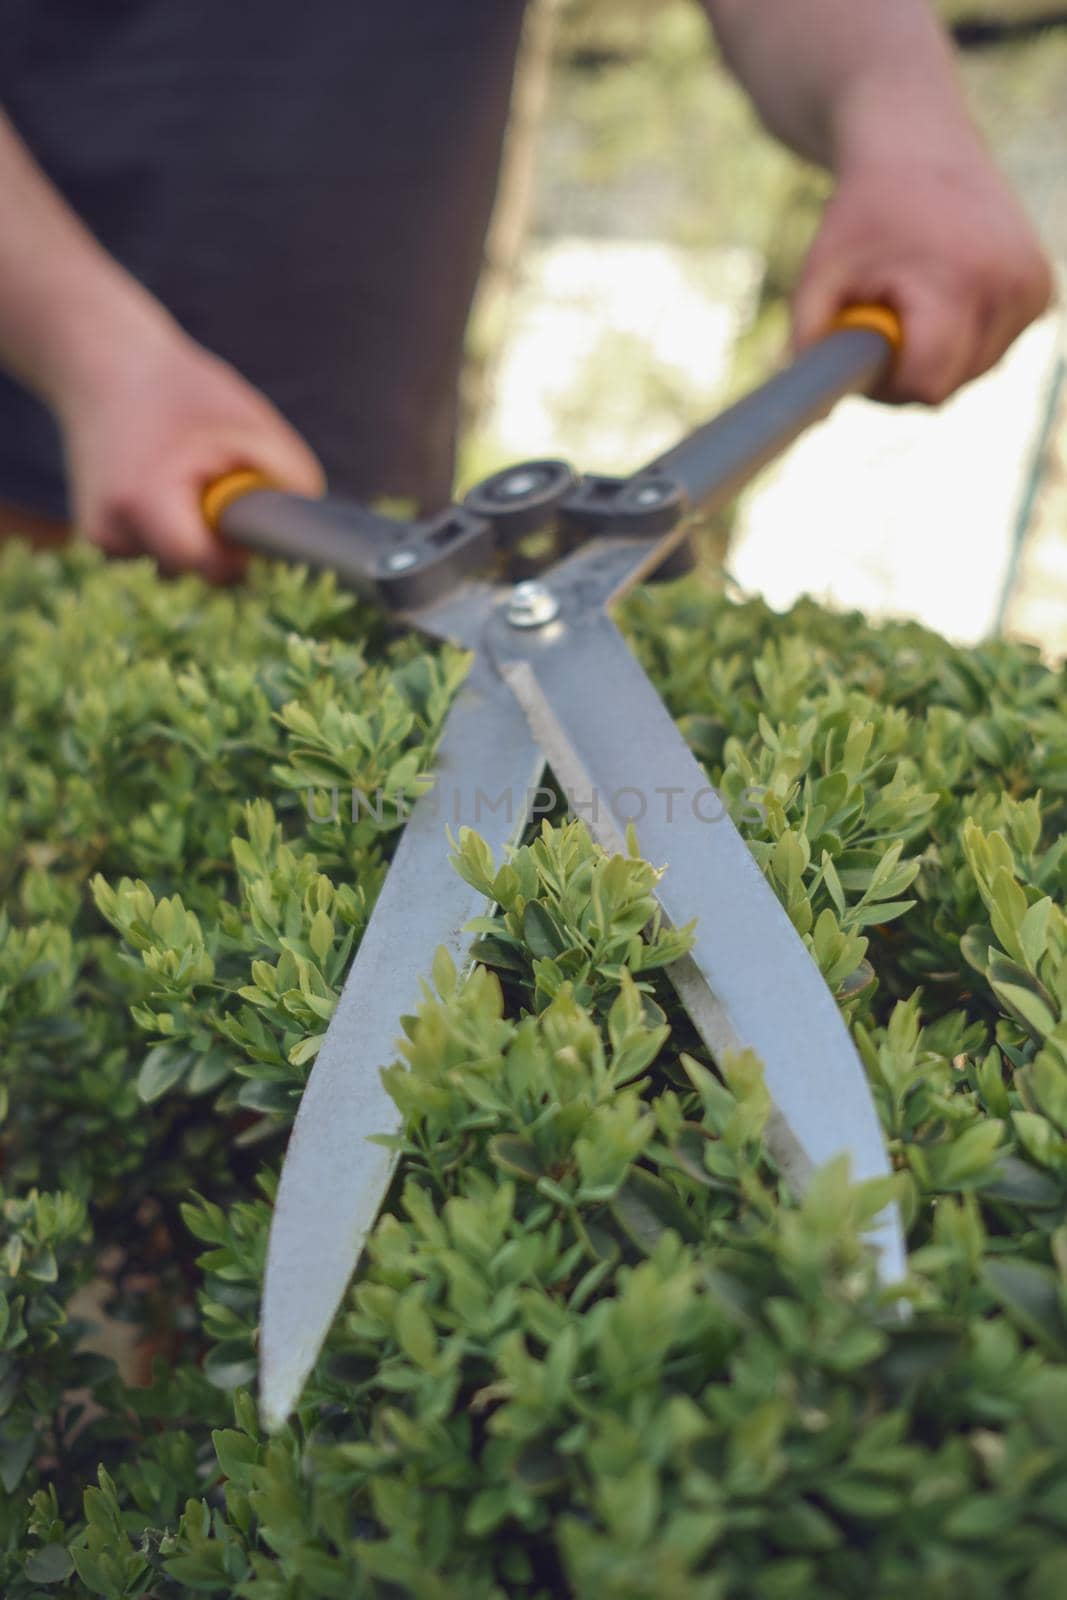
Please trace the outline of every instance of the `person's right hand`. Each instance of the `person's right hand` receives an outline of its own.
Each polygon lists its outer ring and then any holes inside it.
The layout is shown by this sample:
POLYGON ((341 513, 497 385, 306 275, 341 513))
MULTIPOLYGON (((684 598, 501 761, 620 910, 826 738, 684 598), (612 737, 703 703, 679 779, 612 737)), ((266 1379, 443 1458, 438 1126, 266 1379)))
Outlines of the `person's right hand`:
POLYGON ((205 524, 199 499, 207 483, 237 468, 253 468, 292 492, 315 496, 324 491, 324 472, 309 447, 266 398, 226 363, 194 342, 168 321, 148 338, 129 341, 93 367, 91 377, 70 385, 56 403, 64 438, 75 530, 113 555, 131 555, 143 550, 154 554, 166 571, 195 570, 218 582, 240 575, 241 553, 223 546, 205 524))
POLYGON ((885 116, 881 150, 869 136, 854 165, 845 149, 836 193, 825 214, 794 299, 794 337, 799 349, 811 344, 831 326, 835 315, 850 303, 885 302, 901 316, 904 346, 878 399, 937 405, 998 362, 1019 334, 1048 308, 1055 287, 1051 269, 1032 224, 976 137, 931 133, 919 149, 909 146, 885 116))

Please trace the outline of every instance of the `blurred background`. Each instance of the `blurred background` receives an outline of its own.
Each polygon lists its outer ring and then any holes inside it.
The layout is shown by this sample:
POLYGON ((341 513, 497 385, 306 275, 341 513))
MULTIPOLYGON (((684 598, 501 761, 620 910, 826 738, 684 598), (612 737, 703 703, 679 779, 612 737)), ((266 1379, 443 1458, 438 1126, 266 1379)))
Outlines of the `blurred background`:
MULTIPOLYGON (((828 189, 828 179, 771 142, 719 61, 704 15, 694 0, 532 0, 518 75, 505 167, 469 344, 464 386, 463 485, 523 455, 562 455, 584 470, 631 471, 773 368, 787 349, 787 301, 828 189)), ((729 579, 783 609, 802 593, 874 615, 911 615, 963 643, 1000 631, 1038 643, 1051 658, 1067 656, 1067 394, 1063 316, 1057 310, 1027 332, 996 370, 936 412, 847 400, 700 536, 708 582, 729 579)), ((939 0, 938 9, 953 30, 974 115, 1039 227, 1063 280, 1067 273, 1067 9, 1046 0, 939 0)))

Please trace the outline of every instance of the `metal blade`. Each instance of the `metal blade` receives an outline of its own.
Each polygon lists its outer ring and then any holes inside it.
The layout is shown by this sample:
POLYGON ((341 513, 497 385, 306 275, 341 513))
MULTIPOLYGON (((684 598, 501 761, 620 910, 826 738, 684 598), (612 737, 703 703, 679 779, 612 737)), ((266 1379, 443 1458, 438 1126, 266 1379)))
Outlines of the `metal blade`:
MULTIPOLYGON (((521 635, 499 616, 490 627, 491 653, 527 715, 550 766, 599 843, 614 851, 625 851, 626 820, 633 820, 643 857, 667 869, 656 891, 666 917, 675 926, 699 918, 692 953, 670 970, 672 981, 713 1055, 749 1047, 761 1058, 775 1113, 766 1138, 792 1185, 800 1191, 816 1168, 847 1151, 854 1180, 885 1175, 891 1170, 863 1068, 832 996, 810 956, 643 670, 606 613, 587 610, 582 592, 552 584, 561 605, 560 620, 521 635)), ((905 1253, 899 1218, 892 1209, 880 1217, 872 1233, 884 1282, 903 1276, 905 1253)))
POLYGON ((463 965, 464 925, 486 909, 485 897, 464 882, 449 863, 448 828, 475 826, 497 856, 522 833, 528 791, 542 776, 544 761, 512 696, 484 659, 478 658, 450 713, 435 764, 435 790, 415 805, 354 961, 303 1096, 284 1163, 269 1242, 260 1331, 260 1406, 267 1427, 279 1426, 289 1414, 314 1363, 387 1190, 396 1162, 396 1153, 368 1141, 370 1136, 400 1132, 402 1121, 382 1083, 379 1071, 395 1058, 400 1016, 414 1010, 437 948, 444 943, 463 965))

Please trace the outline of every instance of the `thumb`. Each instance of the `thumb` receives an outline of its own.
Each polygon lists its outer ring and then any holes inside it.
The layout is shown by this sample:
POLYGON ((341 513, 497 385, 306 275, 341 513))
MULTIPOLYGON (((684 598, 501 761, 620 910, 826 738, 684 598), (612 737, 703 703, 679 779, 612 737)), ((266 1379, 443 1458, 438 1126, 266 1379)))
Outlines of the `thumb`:
POLYGON ((272 486, 284 492, 314 499, 324 495, 327 486, 324 468, 302 436, 265 402, 261 422, 230 436, 227 468, 205 475, 179 509, 174 506, 168 532, 168 554, 176 555, 180 565, 195 568, 211 581, 226 583, 242 576, 248 553, 222 540, 205 522, 203 495, 209 484, 231 472, 249 469, 260 474, 272 486))
POLYGON ((310 447, 297 431, 269 406, 262 426, 249 430, 242 443, 235 440, 235 449, 245 458, 233 465, 248 467, 260 472, 287 492, 319 498, 326 490, 326 477, 323 467, 310 447))
POLYGON ((171 574, 194 570, 212 583, 231 583, 241 578, 246 562, 245 552, 224 542, 211 529, 204 518, 200 492, 194 483, 187 480, 173 483, 146 503, 138 520, 139 543, 154 554, 162 570, 171 574))
MULTIPOLYGON (((813 254, 803 272, 791 302, 791 341, 794 354, 798 354, 812 345, 829 332, 835 318, 850 300, 857 298, 850 290, 849 281, 844 274, 835 271, 832 263, 813 254)), ((875 299, 879 296, 864 294, 863 299, 875 299)))

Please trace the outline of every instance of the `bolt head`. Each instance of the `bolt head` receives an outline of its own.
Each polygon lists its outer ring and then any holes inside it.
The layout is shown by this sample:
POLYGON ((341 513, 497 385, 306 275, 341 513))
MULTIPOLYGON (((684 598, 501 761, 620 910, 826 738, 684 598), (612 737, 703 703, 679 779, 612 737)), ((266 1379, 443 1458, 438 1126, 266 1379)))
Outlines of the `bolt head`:
POLYGON ((510 625, 519 628, 538 628, 550 622, 558 615, 559 604, 555 596, 542 584, 533 580, 527 580, 516 585, 511 595, 507 609, 507 619, 510 625))
POLYGON ((528 469, 519 469, 512 473, 499 484, 499 492, 510 498, 521 498, 540 486, 542 479, 542 475, 528 469))
POLYGON ((659 484, 651 483, 641 487, 634 496, 635 502, 642 506, 650 506, 660 503, 665 497, 664 487, 659 484))

